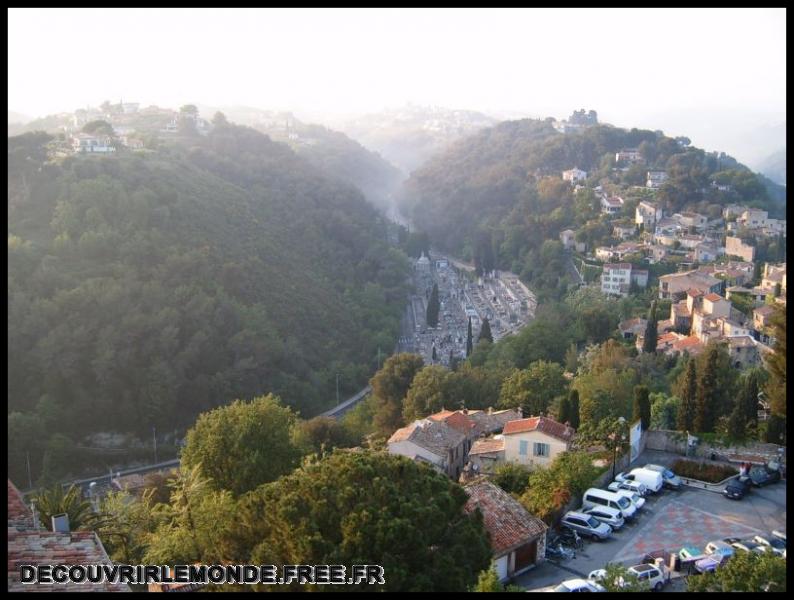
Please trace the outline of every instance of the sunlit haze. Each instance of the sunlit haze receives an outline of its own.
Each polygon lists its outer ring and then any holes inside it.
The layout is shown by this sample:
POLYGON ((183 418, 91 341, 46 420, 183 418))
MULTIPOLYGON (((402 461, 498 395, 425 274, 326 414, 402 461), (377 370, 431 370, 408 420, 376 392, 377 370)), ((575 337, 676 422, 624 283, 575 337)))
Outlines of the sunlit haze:
POLYGON ((509 111, 526 116, 565 116, 578 107, 595 108, 602 120, 622 126, 661 128, 672 134, 688 133, 697 142, 694 126, 717 137, 728 126, 738 129, 777 124, 785 121, 785 9, 492 9, 488 10, 356 9, 46 9, 9 9, 9 109, 34 117, 119 99, 169 107, 191 102, 215 106, 241 105, 291 111, 311 117, 340 117, 400 106, 408 102, 492 112, 509 111), (706 126, 702 117, 710 112, 714 120, 706 126))

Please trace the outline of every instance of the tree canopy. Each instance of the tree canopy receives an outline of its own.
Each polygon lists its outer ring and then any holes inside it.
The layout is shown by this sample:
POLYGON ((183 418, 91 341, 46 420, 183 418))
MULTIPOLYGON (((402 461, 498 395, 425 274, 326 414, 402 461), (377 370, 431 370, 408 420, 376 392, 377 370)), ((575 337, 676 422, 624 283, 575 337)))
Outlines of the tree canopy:
POLYGON ((491 550, 479 513, 467 514, 462 509, 468 497, 461 487, 427 465, 421 465, 404 457, 372 452, 337 451, 320 461, 307 464, 292 474, 251 492, 241 500, 237 518, 238 526, 230 538, 229 559, 243 563, 265 564, 379 564, 385 569, 385 585, 364 587, 368 590, 401 591, 461 591, 475 584, 479 573, 490 566, 491 550))

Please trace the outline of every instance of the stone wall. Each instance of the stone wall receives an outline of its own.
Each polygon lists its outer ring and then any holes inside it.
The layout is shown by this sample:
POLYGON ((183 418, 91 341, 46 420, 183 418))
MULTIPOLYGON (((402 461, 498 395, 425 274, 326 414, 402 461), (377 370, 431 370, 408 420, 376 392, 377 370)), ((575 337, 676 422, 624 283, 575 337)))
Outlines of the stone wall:
MULTIPOLYGON (((745 460, 749 462, 763 462, 780 457, 781 464, 785 465, 786 460, 785 447, 774 444, 752 441, 743 446, 736 445, 728 446, 713 444, 700 440, 694 451, 689 453, 690 458, 711 459, 714 454, 714 460, 721 461, 741 462, 745 460)), ((652 450, 657 450, 687 456, 686 439, 686 434, 677 431, 663 430, 650 430, 645 433, 645 447, 652 450)))

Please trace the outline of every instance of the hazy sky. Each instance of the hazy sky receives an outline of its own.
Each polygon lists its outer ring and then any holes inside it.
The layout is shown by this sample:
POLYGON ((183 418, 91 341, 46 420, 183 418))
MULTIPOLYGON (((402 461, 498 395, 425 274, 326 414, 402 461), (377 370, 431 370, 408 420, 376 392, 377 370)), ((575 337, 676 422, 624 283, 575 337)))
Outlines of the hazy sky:
POLYGON ((190 102, 212 105, 240 105, 308 112, 349 113, 376 111, 410 102, 483 110, 510 110, 561 117, 580 107, 595 108, 603 119, 621 125, 639 124, 653 115, 670 112, 714 110, 768 115, 768 122, 785 121, 785 9, 189 9, 45 9, 9 9, 9 108, 35 117, 113 99, 172 106, 190 102))

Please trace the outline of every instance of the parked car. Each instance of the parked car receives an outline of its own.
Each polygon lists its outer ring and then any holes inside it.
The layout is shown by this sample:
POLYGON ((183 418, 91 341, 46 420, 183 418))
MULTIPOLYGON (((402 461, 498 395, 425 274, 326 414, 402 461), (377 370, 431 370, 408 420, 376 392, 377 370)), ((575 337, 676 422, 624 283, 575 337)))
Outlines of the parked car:
POLYGON ((607 524, 614 530, 620 529, 626 523, 620 511, 616 509, 606 506, 600 506, 582 511, 586 514, 591 515, 603 523, 607 524))
POLYGON ((612 528, 591 515, 585 513, 574 511, 570 511, 561 519, 561 524, 577 532, 583 536, 588 537, 594 540, 601 540, 609 538, 612 533, 612 528))
POLYGON ((608 490, 612 491, 625 490, 635 492, 644 497, 648 492, 648 488, 643 484, 639 482, 630 480, 625 480, 621 481, 615 480, 608 485, 608 490))
POLYGON ((740 500, 750 491, 752 483, 749 477, 746 476, 742 477, 738 477, 730 480, 723 491, 723 493, 727 498, 740 500))
POLYGON ((706 554, 711 555, 719 555, 725 558, 730 558, 735 552, 731 544, 721 540, 717 540, 706 543, 705 550, 706 554))
POLYGON ((595 583, 599 583, 603 580, 606 575, 606 569, 597 569, 590 572, 587 578, 587 580, 595 583))
POLYGON ((754 552, 760 554, 772 550, 767 547, 763 545, 756 542, 751 539, 746 540, 741 540, 733 543, 732 545, 737 551, 746 552, 754 552))
POLYGON ((642 468, 636 468, 627 473, 622 473, 615 477, 616 480, 627 480, 636 481, 644 484, 648 489, 648 493, 657 493, 663 488, 663 479, 661 473, 655 471, 642 468))
POLYGON ((588 509, 598 507, 606 506, 620 510, 623 517, 628 520, 632 519, 635 515, 637 510, 631 501, 624 497, 620 496, 613 492, 596 488, 590 488, 583 494, 583 508, 588 509))
POLYGON ((679 557, 683 560, 692 560, 698 558, 702 558, 706 553, 700 549, 696 547, 692 546, 683 546, 679 551, 679 557))
POLYGON ((604 592, 605 588, 598 583, 579 578, 573 579, 564 581, 549 591, 558 592, 604 592))
POLYGON ((766 466, 755 468, 750 470, 749 475, 753 485, 757 487, 761 487, 780 481, 781 477, 779 469, 772 469, 766 466))
POLYGON ((786 540, 786 533, 783 531, 778 530, 774 530, 771 532, 772 536, 782 540, 785 544, 786 540))
POLYGON ((660 591, 669 580, 669 573, 663 568, 648 564, 640 564, 628 568, 629 572, 635 574, 642 585, 648 589, 656 591, 660 591))
POLYGON ((694 572, 700 574, 710 573, 715 571, 722 563, 726 559, 721 555, 714 555, 712 556, 707 556, 696 561, 694 565, 694 572))
POLYGON ((634 505, 638 511, 643 507, 645 503, 645 499, 637 492, 623 489, 618 489, 615 493, 621 496, 628 498, 634 505))
POLYGON ((766 536, 756 535, 751 540, 757 543, 769 547, 774 554, 782 557, 786 549, 786 544, 783 540, 771 535, 766 536))
POLYGON ((682 481, 674 472, 667 468, 659 465, 651 464, 646 464, 644 468, 647 470, 658 472, 662 475, 664 488, 665 487, 676 490, 680 489, 682 486, 682 481))

